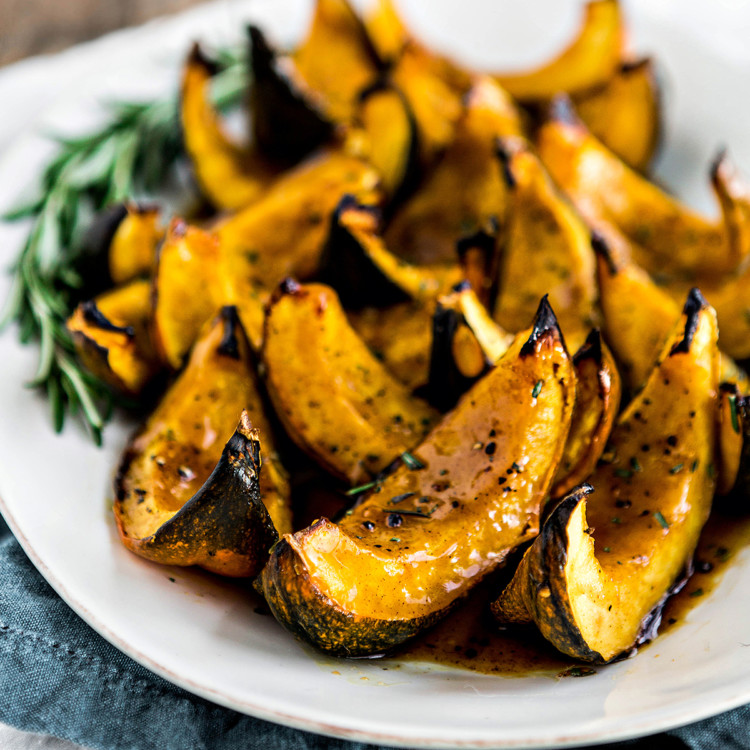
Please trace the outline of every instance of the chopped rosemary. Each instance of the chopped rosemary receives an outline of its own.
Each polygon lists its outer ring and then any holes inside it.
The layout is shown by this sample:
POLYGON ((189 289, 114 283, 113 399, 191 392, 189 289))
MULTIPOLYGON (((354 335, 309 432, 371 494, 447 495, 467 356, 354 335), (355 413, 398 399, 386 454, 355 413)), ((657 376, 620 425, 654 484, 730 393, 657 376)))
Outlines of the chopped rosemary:
MULTIPOLYGON (((418 510, 406 510, 406 509, 398 511, 399 515, 406 516, 412 516, 424 518, 429 519, 431 515, 435 508, 425 512, 418 510)), ((382 508, 384 512, 391 513, 390 509, 382 508)))
MULTIPOLYGON (((65 322, 92 282, 93 259, 83 251, 82 239, 94 213, 129 198, 144 198, 164 188, 173 177, 175 165, 182 154, 181 134, 177 122, 178 105, 176 96, 145 102, 119 102, 110 105, 110 120, 98 130, 76 138, 56 138, 59 148, 42 173, 36 197, 4 214, 4 221, 29 220, 29 234, 11 270, 13 284, 0 319, 0 330, 16 321, 21 342, 39 341, 37 370, 29 385, 44 391, 50 403, 54 429, 61 432, 67 415, 80 414, 97 444, 101 442, 101 429, 111 417, 114 395, 108 386, 85 369, 76 358, 73 342, 65 322)), ((220 52, 221 72, 215 77, 213 95, 217 106, 224 108, 239 103, 247 87, 246 65, 236 52, 220 52)))
POLYGON ((532 398, 537 398, 539 395, 541 391, 543 384, 543 382, 544 381, 540 380, 536 382, 532 391, 532 398))
POLYGON ((683 469, 684 465, 683 463, 681 463, 674 465, 670 470, 670 474, 674 474, 673 475, 678 473, 683 469))
POLYGON ((414 492, 408 492, 392 497, 388 502, 395 505, 399 503, 415 494, 414 492))
POLYGON ((691 592, 690 592, 689 596, 692 597, 699 597, 703 595, 705 591, 701 588, 699 588, 695 590, 691 592))
POLYGON ((345 494, 347 496, 352 496, 360 494, 369 490, 379 485, 378 479, 373 481, 362 485, 357 486, 346 491, 345 494))
POLYGON ((414 470, 420 470, 425 468, 425 465, 417 458, 412 454, 408 452, 404 452, 400 455, 403 461, 409 469, 414 470))
POLYGON ((665 529, 669 528, 669 524, 663 515, 660 511, 656 511, 653 515, 656 520, 664 530, 665 529))
POLYGON ((637 458, 635 456, 631 458, 630 462, 633 472, 641 472, 642 470, 641 466, 637 458))

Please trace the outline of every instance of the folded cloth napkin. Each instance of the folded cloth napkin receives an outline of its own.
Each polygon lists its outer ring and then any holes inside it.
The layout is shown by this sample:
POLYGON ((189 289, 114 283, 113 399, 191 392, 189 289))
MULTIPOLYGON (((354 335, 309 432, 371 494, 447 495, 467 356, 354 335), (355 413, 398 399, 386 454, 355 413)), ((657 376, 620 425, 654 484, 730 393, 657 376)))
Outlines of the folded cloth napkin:
MULTIPOLYGON (((250 750, 364 750, 373 746, 326 738, 255 719, 221 707, 190 694, 160 678, 118 651, 83 622, 58 596, 34 568, 0 517, 0 721, 22 730, 55 736, 92 748, 104 750, 250 750)), ((750 705, 725 714, 663 735, 606 746, 610 748, 724 750, 750 748, 750 705)))

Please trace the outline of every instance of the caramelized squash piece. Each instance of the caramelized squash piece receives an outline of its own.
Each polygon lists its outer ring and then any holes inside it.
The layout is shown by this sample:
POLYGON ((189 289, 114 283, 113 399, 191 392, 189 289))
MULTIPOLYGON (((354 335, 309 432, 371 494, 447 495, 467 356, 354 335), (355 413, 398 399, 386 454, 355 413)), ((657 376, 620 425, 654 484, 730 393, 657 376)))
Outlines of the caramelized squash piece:
POLYGON ((234 308, 227 306, 205 330, 194 348, 188 364, 139 433, 133 438, 122 460, 116 480, 115 515, 121 539, 127 548, 148 560, 173 565, 197 565, 226 576, 252 576, 259 572, 278 533, 290 531, 289 485, 274 449, 271 431, 258 390, 248 345, 234 308), (263 466, 260 460, 260 440, 263 444, 263 466), (233 430, 241 413, 239 427, 233 430))
POLYGON ((251 25, 248 29, 250 37, 250 56, 251 72, 250 103, 253 144, 263 156, 276 164, 289 166, 297 163, 304 157, 333 138, 340 120, 333 113, 331 103, 320 93, 321 89, 310 86, 300 74, 292 58, 278 56, 268 43, 260 29, 251 25))
POLYGON ((427 437, 415 451, 336 524, 323 517, 304 530, 284 537, 276 546, 258 584, 277 619, 293 633, 333 656, 365 656, 387 652, 436 622, 483 577, 500 566, 513 548, 532 538, 538 529, 540 507, 557 466, 570 423, 575 376, 552 311, 544 302, 532 331, 520 336, 492 372, 482 379, 427 437))
POLYGON ((224 283, 219 264, 219 243, 217 237, 175 218, 170 225, 164 242, 159 251, 156 268, 152 282, 152 300, 153 310, 152 327, 154 343, 162 360, 175 370, 179 369, 203 325, 227 299, 224 289, 224 283), (201 286, 196 294, 196 282, 201 286))
POLYGON ((364 18, 364 24, 373 47, 382 63, 386 65, 392 65, 401 55, 411 36, 400 17, 392 0, 376 0, 364 18))
POLYGON ((341 200, 334 214, 329 237, 324 250, 320 273, 321 280, 335 288, 343 304, 348 308, 354 309, 365 306, 386 306, 406 301, 415 301, 424 304, 432 303, 441 293, 445 293, 462 278, 462 271, 457 263, 450 265, 411 265, 389 251, 379 233, 379 212, 373 206, 360 202, 354 196, 348 195, 341 200))
POLYGON ((420 168, 417 126, 407 101, 402 93, 396 88, 384 81, 379 81, 362 92, 356 118, 367 137, 366 154, 368 162, 381 174, 383 190, 392 203, 397 203, 414 189, 420 177, 420 168))
POLYGON ((649 272, 675 275, 701 281, 735 271, 750 251, 750 190, 739 178, 725 155, 721 155, 712 168, 711 182, 723 215, 720 220, 709 220, 695 213, 630 168, 593 136, 575 116, 567 99, 558 97, 551 107, 549 120, 540 129, 537 140, 540 157, 556 182, 571 198, 585 217, 612 223, 643 252, 634 259, 649 272))
POLYGON ((269 189, 263 198, 247 208, 220 221, 214 228, 220 242, 222 272, 228 288, 227 299, 238 306, 243 324, 254 347, 260 347, 263 322, 263 306, 273 289, 288 275, 306 279, 317 270, 324 245, 327 239, 332 215, 343 195, 351 193, 364 202, 374 203, 378 198, 378 177, 375 171, 363 161, 337 150, 328 150, 313 156, 280 177, 269 189))
POLYGON ((448 146, 453 138, 456 124, 462 112, 462 92, 454 89, 435 67, 433 58, 415 45, 408 45, 390 72, 390 77, 394 85, 401 90, 410 106, 417 127, 421 161, 424 167, 432 164, 436 156, 448 146))
POLYGON ((500 622, 534 622, 553 646, 576 659, 606 663, 655 636, 666 597, 681 586, 690 569, 699 534, 708 517, 715 488, 714 472, 718 373, 717 327, 715 314, 697 291, 690 295, 683 316, 642 392, 633 400, 617 422, 608 451, 612 462, 600 464, 589 480, 596 491, 587 499, 591 487, 586 484, 559 504, 524 557, 509 586, 492 606, 500 622))
POLYGON ((588 227, 559 193, 536 156, 523 141, 515 139, 498 140, 498 156, 502 161, 510 195, 509 221, 501 254, 498 294, 492 315, 504 329, 514 332, 524 328, 533 315, 537 299, 548 293, 555 310, 567 341, 574 350, 582 345, 593 321, 596 296, 595 261, 590 245, 590 233, 588 227))
POLYGON ((592 474, 603 453, 618 414, 621 396, 621 381, 612 355, 602 340, 600 332, 596 329, 591 332, 584 344, 573 357, 576 375, 576 397, 571 426, 561 462, 550 493, 553 498, 561 498, 592 474))
POLYGON ((658 144, 661 131, 660 94, 652 58, 643 58, 637 61, 623 63, 613 77, 600 88, 576 98, 575 102, 578 113, 594 136, 631 167, 642 172, 647 170, 658 144))
MULTIPOLYGON (((666 339, 680 315, 678 303, 662 288, 656 285, 645 271, 632 262, 628 261, 627 242, 610 227, 600 224, 592 239, 592 245, 598 257, 598 282, 601 308, 603 315, 605 336, 614 353, 621 368, 624 380, 633 392, 642 387, 654 366, 666 339)), ((720 353, 720 381, 737 384, 742 393, 750 393, 750 378, 726 353, 720 353)))
POLYGON ((234 210, 248 205, 260 197, 279 171, 254 149, 241 148, 231 141, 222 130, 220 119, 209 98, 210 81, 214 67, 202 52, 197 42, 193 47, 184 66, 181 91, 180 114, 184 144, 200 189, 207 199, 219 210, 234 210))
POLYGON ((505 92, 489 77, 478 77, 467 97, 466 108, 457 125, 455 136, 442 158, 419 189, 395 216, 386 231, 386 242, 402 257, 416 263, 450 262, 455 260, 456 243, 466 235, 504 223, 507 203, 507 193, 500 166, 494 156, 496 137, 521 134, 522 128, 519 111, 505 92))
POLYGON ((604 84, 613 78, 620 63, 624 40, 624 28, 622 14, 618 0, 591 0, 586 5, 584 18, 578 36, 557 56, 538 68, 524 72, 500 74, 496 78, 506 90, 517 99, 524 101, 549 99, 559 92, 580 93, 604 84))
POLYGON ((371 307, 347 311, 348 320, 354 330, 375 356, 395 378, 413 390, 427 383, 432 341, 432 315, 427 307, 417 302, 403 302, 385 308, 371 307))
POLYGON ((72 336, 78 356, 90 372, 120 392, 130 395, 138 395, 160 369, 160 364, 153 348, 150 335, 151 295, 149 281, 137 280, 104 293, 93 300, 80 303, 66 324, 72 336))
POLYGON ((452 292, 439 298, 433 318, 432 341, 430 357, 428 394, 430 402, 445 412, 451 408, 461 396, 505 354, 514 339, 514 335, 505 331, 493 321, 468 282, 463 282, 454 288, 452 292))
POLYGON ((313 91, 320 92, 327 102, 330 112, 335 122, 346 122, 352 119, 358 96, 375 78, 378 71, 379 61, 363 23, 346 0, 316 0, 315 9, 311 25, 306 37, 294 52, 293 59, 299 73, 313 91))
POLYGON ((269 394, 279 417, 294 441, 330 472, 353 483, 366 481, 420 442, 439 416, 427 404, 411 396, 409 390, 394 378, 370 352, 349 324, 334 291, 321 284, 300 285, 290 279, 282 283, 269 304, 262 352, 269 394))

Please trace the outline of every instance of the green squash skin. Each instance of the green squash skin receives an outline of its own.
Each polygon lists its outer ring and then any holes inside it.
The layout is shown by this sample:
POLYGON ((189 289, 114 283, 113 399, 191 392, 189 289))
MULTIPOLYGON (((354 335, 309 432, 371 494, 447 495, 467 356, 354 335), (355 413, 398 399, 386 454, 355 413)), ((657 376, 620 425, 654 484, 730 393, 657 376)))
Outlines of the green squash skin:
MULTIPOLYGON (((362 617, 344 610, 320 591, 286 539, 282 539, 274 548, 268 563, 254 585, 265 598, 274 616, 283 627, 302 640, 312 644, 319 650, 336 657, 371 657, 385 654, 412 638, 444 617, 457 602, 453 602, 448 608, 433 612, 423 617, 404 620, 390 620, 362 617)), ((309 530, 315 530, 315 523, 309 530)))
POLYGON ((293 81, 286 77, 280 68, 276 56, 258 27, 249 25, 251 79, 253 83, 250 89, 253 135, 253 141, 264 155, 281 165, 292 165, 332 138, 335 128, 318 106, 314 92, 295 89, 293 81))
MULTIPOLYGON (((261 498, 259 476, 261 464, 258 432, 250 426, 248 415, 244 414, 240 424, 226 445, 218 464, 202 487, 182 508, 151 535, 142 539, 128 539, 127 544, 136 554, 158 563, 183 566, 197 565, 216 573, 236 577, 255 576, 267 561, 270 549, 278 539, 278 534, 261 498)), ((123 500, 120 479, 127 472, 132 456, 127 454, 118 472, 118 502, 123 500)))
POLYGON ((412 301, 412 297, 382 271, 372 260, 358 241, 340 221, 341 214, 352 207, 375 216, 379 224, 380 212, 376 207, 359 204, 354 196, 347 194, 342 197, 331 219, 329 235, 323 250, 317 280, 335 289, 344 307, 355 310, 370 306, 381 308, 412 301))

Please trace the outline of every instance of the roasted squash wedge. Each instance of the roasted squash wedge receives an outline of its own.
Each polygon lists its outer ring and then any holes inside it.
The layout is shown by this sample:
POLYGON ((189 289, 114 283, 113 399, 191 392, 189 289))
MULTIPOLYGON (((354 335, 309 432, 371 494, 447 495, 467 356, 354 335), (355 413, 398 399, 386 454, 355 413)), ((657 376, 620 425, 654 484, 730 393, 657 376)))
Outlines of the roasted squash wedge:
POLYGON ((450 294, 439 297, 433 318, 428 387, 428 397, 431 403, 444 411, 450 409, 463 394, 505 354, 514 339, 514 335, 505 331, 493 321, 468 282, 461 282, 450 294))
POLYGON ((202 54, 200 46, 195 43, 184 66, 181 91, 180 114, 184 145, 201 191, 214 207, 220 210, 235 210, 248 205, 259 198, 278 173, 278 169, 254 149, 248 147, 242 148, 232 142, 222 130, 220 119, 209 98, 209 88, 215 65, 202 54))
POLYGON ((421 176, 417 126, 407 100, 398 89, 384 79, 380 79, 361 93, 356 113, 356 121, 367 135, 366 158, 381 176, 383 189, 392 204, 397 204, 416 187, 421 176))
POLYGON ((335 122, 347 122, 352 120, 359 94, 377 77, 380 61, 362 21, 346 0, 316 0, 312 22, 306 37, 294 51, 293 60, 299 73, 313 91, 320 92, 327 102, 330 112, 335 122))
POLYGON ((179 369, 203 325, 227 299, 220 264, 219 242, 216 236, 186 223, 180 219, 172 219, 164 242, 159 250, 156 268, 152 282, 152 302, 153 308, 152 329, 155 346, 162 360, 175 370, 179 369), (200 293, 196 293, 194 286, 197 279, 200 283, 200 293))
POLYGON ((465 110, 456 127, 455 137, 438 163, 417 191, 394 216, 386 230, 386 240, 396 253, 408 260, 418 263, 450 262, 455 260, 456 243, 464 236, 504 223, 507 203, 507 193, 500 166, 494 157, 495 139, 501 136, 518 135, 523 131, 519 112, 508 95, 490 78, 478 77, 467 96, 465 110))
POLYGON ((575 98, 575 103, 578 113, 594 136, 630 166, 642 172, 646 171, 657 148, 661 131, 660 94, 652 58, 643 58, 638 60, 621 64, 614 76, 600 88, 575 98))
POLYGON ((411 36, 403 22, 392 0, 377 0, 372 6, 364 17, 364 24, 373 47, 382 64, 388 66, 398 60, 407 44, 411 40, 411 36))
POLYGON ((93 300, 81 303, 67 322, 67 328, 71 332, 78 356, 90 372, 120 392, 130 395, 138 395, 162 367, 152 345, 150 332, 151 298, 150 283, 146 280, 137 280, 104 293, 93 300))
POLYGON ((385 308, 369 307, 347 311, 347 317, 352 327, 374 355, 396 379, 413 390, 427 384, 432 342, 432 315, 429 308, 418 302, 403 302, 385 308))
POLYGON ((343 197, 333 216, 330 234, 323 253, 319 275, 322 281, 334 287, 345 307, 354 309, 368 305, 385 306, 406 301, 416 301, 424 304, 432 302, 442 293, 446 292, 463 277, 459 263, 413 266, 390 252, 379 233, 379 213, 376 207, 359 202, 354 196, 348 195, 343 197))
POLYGON ((547 293, 572 351, 582 345, 594 321, 594 307, 596 299, 595 260, 590 244, 590 230, 555 187, 538 159, 525 142, 519 139, 500 139, 498 143, 498 156, 502 162, 510 194, 509 220, 501 253, 498 290, 492 317, 505 329, 514 332, 524 328, 532 317, 538 298, 547 293))
POLYGON ((550 492, 551 498, 561 498, 592 474, 605 449, 619 411, 621 395, 621 380, 611 353, 602 340, 598 329, 594 329, 587 338, 584 344, 573 357, 576 375, 576 397, 570 430, 559 468, 550 492))
MULTIPOLYGON (((627 241, 611 228, 600 224, 592 237, 592 245, 598 257, 598 279, 601 309, 603 314, 605 336, 619 363, 624 380, 633 392, 642 387, 655 364, 662 348, 680 313, 678 304, 663 288, 658 286, 644 270, 628 259, 627 241)), ((750 392, 750 378, 727 354, 720 353, 720 381, 737 384, 743 394, 750 392)))
POLYGON ((523 72, 499 74, 497 78, 501 85, 517 99, 524 101, 549 99, 559 92, 581 93, 606 83, 614 77, 620 63, 624 40, 624 29, 622 15, 618 0, 592 0, 586 4, 584 19, 577 37, 557 56, 539 68, 523 72))
POLYGON ((331 216, 344 194, 354 194, 361 202, 374 203, 379 199, 379 176, 367 163, 336 149, 320 152, 284 174, 272 185, 261 200, 241 211, 218 222, 214 227, 220 243, 222 274, 228 286, 228 300, 237 305, 245 328, 255 348, 259 348, 263 324, 263 306, 273 289, 289 274, 303 279, 311 276, 318 268, 331 223, 331 216))
POLYGON ((689 573, 701 529, 708 517, 715 488, 714 452, 718 381, 718 334, 715 314, 696 290, 690 295, 682 318, 644 388, 619 418, 607 450, 611 460, 600 465, 588 481, 597 490, 587 499, 591 487, 585 484, 558 505, 525 555, 511 582, 492 607, 501 622, 533 621, 556 648, 580 660, 608 663, 656 634, 664 602, 689 573))
POLYGON ((739 178, 725 155, 721 155, 712 167, 711 180, 722 214, 720 220, 711 220, 698 215, 630 168, 591 134, 576 116, 568 99, 558 96, 549 108, 549 119, 540 129, 537 139, 539 154, 554 180, 571 198, 585 217, 612 223, 642 251, 634 260, 652 273, 670 274, 701 281, 734 272, 750 252, 750 190, 739 178))
POLYGON ((249 347, 234 308, 228 306, 207 328, 196 345, 187 366, 125 452, 116 480, 115 514, 121 539, 128 549, 155 562, 176 565, 198 565, 216 573, 232 576, 254 576, 266 561, 269 549, 280 533, 290 530, 289 484, 273 447, 271 430, 263 408, 251 361, 249 347), (260 456, 261 439, 264 455, 262 470, 260 456), (240 413, 239 427, 232 433, 240 413))
POLYGON ((437 621, 486 574, 500 566, 511 550, 537 533, 541 504, 558 463, 569 426, 575 376, 552 312, 545 301, 532 331, 521 335, 489 375, 478 382, 453 411, 445 417, 413 454, 335 525, 324 517, 302 531, 281 538, 258 582, 273 613, 286 628, 325 652, 342 656, 368 656, 390 650, 437 621))
POLYGON ((290 58, 278 56, 269 44, 259 27, 249 26, 251 75, 250 102, 253 143, 264 157, 280 165, 293 165, 310 153, 332 139, 340 120, 336 119, 331 109, 331 103, 305 81, 290 58))
POLYGON ((437 419, 438 414, 425 403, 411 396, 409 389, 395 379, 373 355, 351 327, 334 291, 321 284, 300 285, 290 279, 283 282, 269 302, 262 353, 268 391, 279 417, 293 440, 330 472, 354 483, 369 479, 419 443, 437 419))

